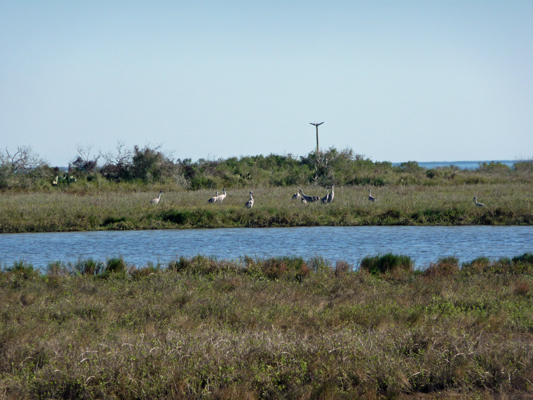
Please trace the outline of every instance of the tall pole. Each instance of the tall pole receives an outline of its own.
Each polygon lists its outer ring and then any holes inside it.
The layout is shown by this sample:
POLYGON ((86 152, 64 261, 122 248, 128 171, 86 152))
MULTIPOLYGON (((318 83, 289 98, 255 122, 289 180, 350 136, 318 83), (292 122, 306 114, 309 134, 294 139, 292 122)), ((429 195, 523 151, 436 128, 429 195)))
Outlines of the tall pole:
POLYGON ((318 126, 319 126, 325 122, 320 122, 322 123, 310 123, 310 124, 315 126, 316 128, 316 142, 317 144, 316 155, 318 161, 319 151, 319 143, 318 126))
POLYGON ((319 126, 325 122, 320 122, 322 123, 310 123, 310 124, 315 126, 316 128, 316 137, 317 147, 316 151, 315 168, 315 181, 318 177, 318 173, 319 153, 319 143, 318 126, 319 126))

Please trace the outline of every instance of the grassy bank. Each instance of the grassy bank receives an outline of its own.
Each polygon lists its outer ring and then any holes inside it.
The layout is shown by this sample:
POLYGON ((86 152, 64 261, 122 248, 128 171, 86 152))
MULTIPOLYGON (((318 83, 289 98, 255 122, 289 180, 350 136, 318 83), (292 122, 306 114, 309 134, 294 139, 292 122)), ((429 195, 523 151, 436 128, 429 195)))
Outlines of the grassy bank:
POLYGON ((162 270, 158 267, 134 268, 117 259, 100 262, 88 260, 68 265, 52 264, 43 277, 21 262, 0 272, 0 397, 10 399, 110 399, 187 398, 196 399, 271 398, 332 399, 353 398, 372 399, 445 398, 527 398, 533 395, 533 365, 531 361, 533 337, 533 255, 490 262, 482 258, 461 266, 453 258, 440 261, 423 271, 412 271, 408 257, 387 256, 364 259, 358 271, 342 261, 331 267, 322 259, 281 258, 261 260, 245 259, 238 263, 201 258, 174 260, 162 270))
MULTIPOLYGON (((160 204, 150 205, 150 200, 158 195, 159 187, 154 187, 152 191, 142 191, 137 186, 122 186, 120 191, 102 191, 73 188, 69 190, 21 193, 17 192, 4 192, 0 198, 0 233, 94 230, 185 228, 251 227, 388 225, 529 225, 533 223, 533 186, 529 184, 507 183, 452 186, 396 186, 372 187, 372 193, 378 200, 374 203, 368 201, 368 186, 356 186, 336 187, 334 203, 328 204, 314 203, 305 205, 290 197, 300 188, 270 187, 253 188, 255 203, 251 210, 245 209, 244 204, 248 199, 249 188, 229 190, 223 203, 208 204, 207 200, 215 194, 212 190, 190 191, 173 187, 161 187, 164 191, 160 204), (476 207, 473 202, 475 195, 486 207, 476 207)), ((313 186, 303 188, 305 194, 325 196, 325 189, 313 186)))

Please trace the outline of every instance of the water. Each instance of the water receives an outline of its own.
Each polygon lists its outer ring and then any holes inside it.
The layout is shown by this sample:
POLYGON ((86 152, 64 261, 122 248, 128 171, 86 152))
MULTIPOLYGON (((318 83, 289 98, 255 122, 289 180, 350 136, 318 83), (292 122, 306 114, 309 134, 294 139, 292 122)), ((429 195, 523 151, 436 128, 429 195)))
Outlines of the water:
MULTIPOLYGON (((494 162, 503 164, 513 168, 514 164, 520 161, 516 160, 513 161, 509 160, 490 160, 486 161, 458 161, 450 162, 444 161, 438 162, 434 161, 430 162, 418 162, 419 166, 424 168, 429 169, 444 167, 455 166, 460 169, 469 170, 473 170, 479 168, 480 164, 494 162)), ((393 163, 394 166, 398 166, 403 163, 393 163)))
POLYGON ((266 258, 276 256, 300 256, 307 260, 318 255, 333 263, 338 260, 344 260, 356 266, 363 257, 389 252, 411 256, 417 267, 424 267, 442 257, 455 256, 462 262, 469 261, 481 256, 497 259, 503 257, 512 257, 533 251, 533 227, 511 226, 502 227, 486 226, 446 227, 372 227, 327 227, 231 229, 193 230, 115 231, 91 232, 9 234, 0 234, 0 261, 3 267, 12 266, 15 261, 23 260, 42 270, 51 261, 73 262, 90 258, 100 261, 113 257, 123 256, 126 262, 140 267, 149 263, 166 265, 170 261, 180 256, 191 257, 201 254, 219 259, 236 260, 246 255, 255 258, 266 258))

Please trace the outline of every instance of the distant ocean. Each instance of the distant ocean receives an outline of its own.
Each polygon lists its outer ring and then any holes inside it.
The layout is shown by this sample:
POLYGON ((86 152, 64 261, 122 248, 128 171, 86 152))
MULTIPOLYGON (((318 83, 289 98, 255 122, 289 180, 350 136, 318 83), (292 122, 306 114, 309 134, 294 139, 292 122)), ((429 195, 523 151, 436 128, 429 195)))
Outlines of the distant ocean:
MULTIPOLYGON (((460 169, 469 170, 473 170, 478 168, 481 164, 494 162, 501 163, 508 166, 512 168, 514 164, 522 160, 489 160, 487 161, 455 161, 451 162, 445 161, 419 162, 417 162, 419 166, 428 169, 443 167, 455 166, 460 169)), ((59 167, 61 171, 67 172, 69 167, 59 167)), ((397 163, 392 163, 393 166, 398 166, 402 164, 401 161, 397 163)))
MULTIPOLYGON (((418 166, 429 169, 441 167, 457 166, 459 169, 470 170, 477 169, 481 164, 486 163, 495 162, 503 164, 508 166, 512 168, 514 164, 521 160, 489 160, 487 161, 459 161, 449 162, 445 161, 439 162, 418 162, 418 166)), ((393 163, 394 166, 398 166, 403 163, 393 163)))

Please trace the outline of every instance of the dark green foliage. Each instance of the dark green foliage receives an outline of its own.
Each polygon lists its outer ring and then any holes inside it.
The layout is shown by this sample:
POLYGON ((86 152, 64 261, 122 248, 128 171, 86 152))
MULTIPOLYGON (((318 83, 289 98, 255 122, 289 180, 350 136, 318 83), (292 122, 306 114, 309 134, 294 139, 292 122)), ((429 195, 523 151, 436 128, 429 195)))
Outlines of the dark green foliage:
MULTIPOLYGON (((203 176, 197 176, 189 181, 189 186, 191 190, 210 189, 212 189, 216 187, 216 182, 214 179, 203 176)), ((229 184, 228 187, 230 187, 229 184)))
POLYGON ((102 272, 96 276, 106 279, 112 276, 126 276, 128 269, 126 264, 122 256, 117 258, 112 258, 108 259, 106 263, 105 268, 100 268, 98 272, 102 272))
POLYGON ((515 274, 530 273, 533 269, 533 254, 529 253, 524 253, 523 255, 514 257, 511 259, 505 258, 501 258, 498 260, 491 260, 486 257, 480 257, 469 262, 463 263, 461 270, 467 274, 515 274))
POLYGON ((533 265, 533 253, 524 253, 523 255, 511 258, 513 263, 517 263, 528 264, 533 265))
MULTIPOLYGON (((118 182, 127 181, 141 181, 146 183, 153 182, 162 182, 181 173, 179 165, 172 160, 169 156, 160 151, 158 146, 153 148, 146 146, 142 149, 135 145, 132 151, 126 151, 121 155, 113 157, 108 155, 105 165, 100 169, 100 173, 107 179, 118 182)), ((123 150, 119 148, 119 154, 123 150)))
POLYGON ((78 156, 69 166, 69 173, 76 173, 77 175, 82 174, 89 174, 97 171, 98 163, 99 156, 95 158, 91 159, 85 159, 81 156, 78 156))
POLYGON ((39 275, 39 272, 33 268, 33 265, 25 262, 26 261, 18 261, 13 263, 12 267, 5 268, 5 271, 25 280, 33 278, 39 275))
POLYGON ((166 221, 181 225, 185 224, 190 221, 193 217, 193 213, 190 211, 169 210, 161 213, 161 220, 166 221))
POLYGON ((360 264, 360 268, 369 272, 374 275, 381 274, 388 272, 403 270, 404 271, 411 271, 413 267, 410 257, 403 255, 397 255, 390 253, 383 255, 371 256, 363 258, 360 264))
POLYGON ((400 164, 399 169, 404 172, 411 173, 417 173, 422 171, 425 169, 422 167, 420 167, 418 163, 414 161, 408 161, 410 162, 405 162, 400 164))
MULTIPOLYGON (((389 162, 375 162, 349 149, 338 150, 332 147, 315 155, 314 151, 299 157, 291 155, 267 155, 232 157, 226 159, 210 160, 200 159, 194 162, 189 158, 175 160, 156 146, 134 147, 128 150, 120 143, 115 154, 102 155, 106 162, 101 168, 97 164, 99 157, 92 157, 82 152, 69 165, 69 173, 85 182, 91 182, 98 187, 98 175, 114 183, 133 182, 144 184, 173 183, 191 190, 212 189, 221 187, 232 188, 243 188, 253 186, 273 186, 277 187, 317 185, 357 186, 366 185, 381 187, 389 185, 470 185, 503 183, 511 180, 531 183, 532 161, 515 162, 513 169, 499 162, 483 163, 475 170, 460 170, 454 166, 426 170, 413 160, 394 166, 389 162)), ((0 153, 0 189, 25 188, 38 189, 43 187, 58 186, 64 189, 54 178, 64 173, 57 168, 51 168, 33 154, 29 148, 19 148, 17 152, 27 156, 22 163, 17 161, 15 153, 0 153)))
POLYGON ((517 171, 524 173, 528 173, 533 172, 533 160, 529 160, 531 161, 523 161, 515 163, 514 164, 514 169, 517 171))
POLYGON ((110 217, 105 218, 101 225, 104 226, 105 226, 121 222, 123 222, 127 219, 124 217, 114 217, 110 216, 110 217))
POLYGON ((73 265, 73 270, 77 273, 88 276, 95 276, 106 273, 106 267, 104 263, 100 261, 96 261, 92 259, 88 259, 86 260, 81 260, 77 262, 77 263, 73 265))
POLYGON ((499 162, 491 162, 487 163, 486 162, 479 164, 479 171, 498 172, 510 172, 511 168, 505 164, 503 164, 499 162))

